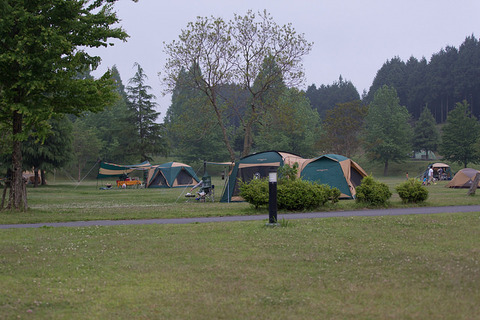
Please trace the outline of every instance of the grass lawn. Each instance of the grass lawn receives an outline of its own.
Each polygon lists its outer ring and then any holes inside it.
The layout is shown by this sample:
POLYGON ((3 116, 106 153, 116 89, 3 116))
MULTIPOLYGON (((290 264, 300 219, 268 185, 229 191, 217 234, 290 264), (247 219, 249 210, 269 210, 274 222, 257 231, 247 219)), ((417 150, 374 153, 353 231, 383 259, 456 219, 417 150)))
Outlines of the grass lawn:
MULTIPOLYGON (((94 180, 77 186, 71 183, 59 183, 37 188, 28 188, 29 212, 18 212, 0 211, 0 224, 76 221, 111 219, 115 220, 130 219, 171 218, 246 215, 266 213, 267 209, 262 211, 255 210, 247 203, 198 203, 194 201, 186 202, 185 193, 189 191, 182 188, 160 189, 123 189, 101 190, 94 180)), ((473 196, 466 196, 468 189, 455 189, 445 188, 446 181, 442 181, 434 185, 428 186, 429 198, 422 206, 439 206, 480 204, 480 190, 473 196)), ((387 184, 393 193, 390 203, 390 207, 399 207, 412 206, 403 204, 395 191, 395 186, 404 181, 404 178, 395 177, 378 179, 387 184)), ((363 208, 351 200, 343 200, 335 205, 330 205, 317 209, 321 211, 344 210, 351 210, 363 208)), ((221 179, 213 180, 216 185, 216 199, 219 200, 221 196, 223 183, 221 179)))
POLYGON ((480 245, 480 213, 393 217, 313 219, 290 222, 286 227, 270 228, 259 222, 68 228, 12 229, 0 231, 0 318, 71 319, 463 319, 476 319, 480 313, 480 245))
MULTIPOLYGON (((19 229, 0 230, 0 319, 34 318, 39 319, 277 319, 476 319, 480 313, 480 212, 413 216, 333 218, 289 221, 283 227, 269 228, 261 221, 208 224, 19 229)), ((92 182, 76 186, 69 184, 53 184, 47 187, 28 190, 30 210, 26 213, 0 212, 0 223, 15 223, 104 219, 128 219, 259 214, 267 211, 255 211, 247 203, 186 203, 181 189, 127 189, 101 190, 92 182)), ((449 205, 480 204, 480 195, 468 197, 465 189, 458 190, 445 188, 443 182, 429 187, 430 195, 427 205, 449 205)), ((348 210, 358 208, 354 201, 343 201, 320 210, 348 210)), ((393 190, 402 178, 381 179, 393 190)), ((391 201, 391 207, 404 207, 395 191, 391 201)))

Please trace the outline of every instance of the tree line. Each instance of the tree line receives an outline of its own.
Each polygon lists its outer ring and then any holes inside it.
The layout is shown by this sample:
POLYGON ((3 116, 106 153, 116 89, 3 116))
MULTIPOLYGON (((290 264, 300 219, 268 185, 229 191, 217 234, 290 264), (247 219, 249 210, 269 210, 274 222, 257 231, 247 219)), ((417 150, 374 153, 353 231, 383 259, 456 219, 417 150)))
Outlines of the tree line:
POLYGON ((368 93, 364 99, 367 104, 372 101, 375 93, 381 86, 386 85, 394 87, 397 91, 401 104, 405 106, 412 116, 417 120, 425 106, 430 109, 437 123, 445 123, 449 112, 456 106, 456 102, 467 101, 474 116, 480 117, 480 41, 472 35, 467 37, 459 47, 449 46, 432 55, 429 61, 424 58, 418 59, 412 56, 405 63, 398 56, 386 61, 378 71, 368 93))

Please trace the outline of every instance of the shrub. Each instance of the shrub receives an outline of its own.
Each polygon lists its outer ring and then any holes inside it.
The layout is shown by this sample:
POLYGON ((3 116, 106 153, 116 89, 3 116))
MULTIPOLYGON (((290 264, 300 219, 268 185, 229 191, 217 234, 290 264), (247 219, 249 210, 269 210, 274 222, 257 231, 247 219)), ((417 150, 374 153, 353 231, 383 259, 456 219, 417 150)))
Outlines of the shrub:
MULTIPOLYGON (((338 202, 340 191, 336 188, 331 189, 329 186, 310 182, 299 179, 282 179, 277 186, 277 203, 278 209, 297 211, 309 209, 314 209, 324 205, 330 200, 334 203, 338 202)), ((248 183, 242 183, 240 187, 240 195, 248 202, 257 208, 268 205, 269 195, 269 185, 267 179, 252 180, 248 183)))
POLYGON ((406 181, 396 186, 396 190, 404 203, 413 203, 424 202, 428 197, 428 191, 426 187, 422 185, 422 184, 418 179, 411 178, 406 181))
POLYGON ((245 183, 241 182, 240 185, 240 196, 246 200, 249 203, 255 206, 256 210, 261 206, 268 205, 269 199, 269 187, 268 180, 264 178, 265 179, 252 179, 249 183, 245 183))
POLYGON ((367 176, 363 178, 361 185, 356 188, 356 203, 362 203, 373 206, 385 206, 392 194, 387 185, 381 182, 377 181, 371 176, 367 176))

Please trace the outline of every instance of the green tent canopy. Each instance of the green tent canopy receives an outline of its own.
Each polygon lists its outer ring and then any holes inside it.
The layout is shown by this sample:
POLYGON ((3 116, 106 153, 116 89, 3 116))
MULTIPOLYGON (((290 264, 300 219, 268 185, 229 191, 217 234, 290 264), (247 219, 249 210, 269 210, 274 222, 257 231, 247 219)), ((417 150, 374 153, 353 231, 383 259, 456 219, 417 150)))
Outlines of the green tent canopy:
POLYGON ((151 166, 148 171, 147 181, 146 188, 161 188, 184 187, 192 186, 198 183, 200 180, 192 168, 186 164, 181 163, 177 162, 170 162, 159 165, 151 166))
POLYGON ((138 164, 130 165, 121 165, 112 163, 102 162, 100 164, 99 172, 96 179, 100 179, 114 177, 120 177, 124 175, 127 175, 132 172, 136 170, 148 170, 152 165, 147 161, 138 164))
POLYGON ((331 154, 327 154, 310 160, 303 168, 300 176, 305 180, 328 185, 339 189, 341 193, 340 198, 346 199, 350 199, 354 198, 356 193, 355 188, 361 184, 363 177, 367 176, 366 172, 354 161, 342 155, 331 154))
POLYGON ((310 159, 305 159, 297 155, 291 153, 274 151, 267 151, 250 155, 240 159, 232 169, 221 200, 222 202, 237 201, 244 201, 239 195, 239 181, 248 182, 255 178, 267 178, 271 168, 277 168, 286 164, 293 166, 296 162, 298 165, 298 176, 305 180, 327 185, 331 187, 335 187, 339 189, 341 193, 340 199, 350 199, 354 198, 356 193, 355 188, 360 185, 362 180, 367 174, 357 163, 350 159, 341 155, 331 154, 323 155, 319 157, 310 159))
POLYGON ((291 153, 276 151, 264 151, 266 152, 255 153, 242 158, 237 162, 235 164, 229 176, 229 180, 227 181, 221 202, 240 201, 244 201, 244 199, 239 196, 239 181, 248 182, 254 179, 267 177, 271 168, 277 168, 286 164, 292 165, 298 162, 300 166, 306 160, 299 156, 291 153))

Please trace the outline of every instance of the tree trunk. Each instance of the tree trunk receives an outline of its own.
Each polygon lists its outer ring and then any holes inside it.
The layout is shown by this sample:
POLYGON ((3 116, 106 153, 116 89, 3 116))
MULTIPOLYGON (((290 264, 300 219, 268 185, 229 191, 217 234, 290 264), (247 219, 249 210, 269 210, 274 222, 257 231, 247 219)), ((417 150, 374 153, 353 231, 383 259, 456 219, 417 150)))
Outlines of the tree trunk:
POLYGON ((10 191, 9 203, 8 207, 18 210, 27 210, 27 198, 25 184, 23 179, 22 170, 22 159, 21 142, 18 137, 22 133, 22 129, 23 115, 14 110, 13 115, 13 138, 12 165, 11 192, 10 191))
POLYGON ((43 186, 47 184, 46 181, 45 175, 45 171, 43 170, 40 171, 41 179, 41 185, 43 186))
POLYGON ((384 176, 387 176, 388 172, 388 160, 386 160, 384 166, 384 176))
POLYGON ((480 181, 480 173, 477 173, 475 176, 474 180, 467 194, 468 195, 475 195, 476 190, 480 181))
POLYGON ((210 96, 207 92, 207 95, 210 100, 216 114, 218 123, 220 125, 222 132, 224 142, 230 155, 230 161, 233 162, 235 161, 235 153, 229 141, 228 135, 224 123, 223 123, 221 114, 217 106, 216 101, 216 94, 213 88, 210 96))
POLYGON ((252 114, 250 118, 244 128, 245 135, 244 138, 244 144, 242 153, 242 157, 248 156, 249 155, 251 151, 251 147, 253 143, 253 136, 252 129, 253 125, 255 122, 257 117, 255 105, 251 105, 252 110, 252 114))
POLYGON ((39 169, 36 167, 34 167, 34 188, 37 188, 38 187, 39 175, 39 169))

